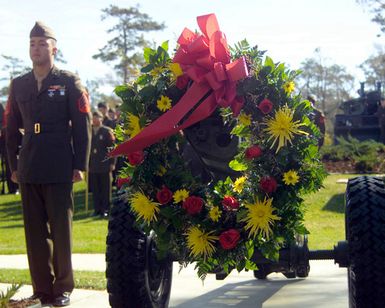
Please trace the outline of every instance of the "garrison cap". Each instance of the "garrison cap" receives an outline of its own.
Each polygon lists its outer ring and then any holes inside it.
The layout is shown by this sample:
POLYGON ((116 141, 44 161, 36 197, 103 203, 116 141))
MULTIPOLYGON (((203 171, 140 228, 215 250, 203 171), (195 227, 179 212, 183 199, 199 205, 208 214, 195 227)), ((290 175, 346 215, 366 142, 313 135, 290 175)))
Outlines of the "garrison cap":
POLYGON ((30 33, 30 38, 35 37, 44 37, 54 39, 56 42, 56 38, 54 33, 52 29, 47 26, 42 22, 41 21, 37 21, 32 29, 30 33))

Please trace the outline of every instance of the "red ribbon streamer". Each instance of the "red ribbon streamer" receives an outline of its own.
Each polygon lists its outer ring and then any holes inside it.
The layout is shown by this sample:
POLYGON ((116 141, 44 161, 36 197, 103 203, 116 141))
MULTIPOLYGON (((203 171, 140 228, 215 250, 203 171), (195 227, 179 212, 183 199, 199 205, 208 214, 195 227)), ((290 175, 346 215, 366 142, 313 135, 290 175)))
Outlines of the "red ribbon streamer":
POLYGON ((239 114, 243 104, 243 98, 236 96, 236 82, 248 76, 248 71, 244 57, 230 63, 230 55, 225 35, 220 29, 215 14, 210 14, 197 17, 197 21, 202 34, 195 33, 185 28, 178 40, 179 47, 172 61, 180 64, 183 70, 194 82, 184 95, 174 107, 161 116, 131 139, 119 145, 110 152, 109 156, 127 155, 132 152, 139 151, 196 123, 210 116, 218 106, 225 107, 230 107, 235 115, 239 114), (182 124, 181 121, 194 107, 195 109, 182 124))

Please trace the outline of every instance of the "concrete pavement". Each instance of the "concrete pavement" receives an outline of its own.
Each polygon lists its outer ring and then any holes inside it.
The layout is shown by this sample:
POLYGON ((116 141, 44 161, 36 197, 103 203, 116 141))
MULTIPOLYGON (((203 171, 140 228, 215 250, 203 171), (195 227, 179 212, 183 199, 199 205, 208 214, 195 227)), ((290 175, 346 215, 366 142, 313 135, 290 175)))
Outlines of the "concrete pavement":
MULTIPOLYGON (((319 308, 323 307, 344 308, 348 307, 346 269, 341 269, 331 261, 311 261, 311 269, 309 277, 305 279, 287 279, 281 274, 270 274, 267 280, 263 281, 255 280, 251 272, 231 273, 224 281, 216 281, 214 275, 208 275, 204 283, 200 281, 195 272, 192 265, 184 269, 179 273, 179 264, 174 262, 174 268, 171 297, 169 308, 221 308, 225 307, 250 308, 319 308)), ((75 289, 71 297, 72 304, 68 307, 77 308, 100 308, 109 307, 108 300, 108 295, 106 291, 99 291, 75 289)), ((105 271, 104 254, 88 254, 84 255, 74 254, 73 258, 74 270, 86 270, 105 271)), ((28 268, 25 255, 15 255, 11 256, 0 256, 0 268, 23 268, 28 268)), ((29 297, 32 291, 31 286, 24 286, 17 294, 16 298, 29 297)), ((5 290, 8 285, 0 283, 0 290, 5 290)))

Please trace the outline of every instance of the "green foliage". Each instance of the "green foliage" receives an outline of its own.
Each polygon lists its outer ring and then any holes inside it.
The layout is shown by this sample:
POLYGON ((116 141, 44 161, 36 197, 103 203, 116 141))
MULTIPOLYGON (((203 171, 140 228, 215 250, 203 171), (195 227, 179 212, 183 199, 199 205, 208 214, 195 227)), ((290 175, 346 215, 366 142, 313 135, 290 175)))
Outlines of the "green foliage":
POLYGON ((375 166, 379 165, 382 162, 385 150, 385 146, 381 143, 371 140, 360 141, 357 139, 349 136, 345 139, 344 137, 337 137, 337 145, 323 146, 320 152, 323 160, 330 161, 351 161, 355 166, 356 172, 370 172, 374 170, 375 166))
POLYGON ((11 285, 12 286, 7 288, 6 292, 1 291, 0 294, 0 308, 7 308, 10 300, 18 291, 22 286, 22 284, 14 284, 14 283, 11 285))

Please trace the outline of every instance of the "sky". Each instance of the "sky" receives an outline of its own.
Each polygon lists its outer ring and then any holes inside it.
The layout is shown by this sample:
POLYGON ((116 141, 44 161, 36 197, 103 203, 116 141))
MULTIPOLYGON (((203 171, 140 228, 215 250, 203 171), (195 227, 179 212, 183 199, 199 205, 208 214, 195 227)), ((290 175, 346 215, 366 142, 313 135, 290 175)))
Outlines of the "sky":
MULTIPOLYGON (((226 34, 229 46, 246 38, 251 45, 257 45, 276 62, 283 62, 293 69, 297 69, 305 59, 313 57, 315 48, 320 48, 322 56, 326 59, 326 64, 338 64, 346 67, 348 71, 355 76, 358 82, 363 80, 363 73, 356 67, 376 52, 376 45, 385 47, 384 36, 377 36, 380 32, 378 24, 371 22, 371 14, 354 0, 206 0, 184 1, 180 0, 141 0, 139 10, 147 14, 157 22, 164 22, 166 30, 146 34, 146 38, 160 44, 168 39, 171 47, 175 47, 175 42, 185 26, 192 30, 197 30, 196 16, 215 13, 222 31, 226 34)), ((88 80, 100 79, 113 72, 110 66, 91 58, 112 37, 106 32, 114 23, 113 19, 101 20, 101 10, 112 4, 121 7, 135 6, 140 1, 121 0, 117 1, 107 0, 67 0, 63 1, 47 0, 0 0, 0 54, 21 58, 26 64, 30 65, 28 50, 29 40, 29 33, 36 20, 41 20, 55 30, 58 41, 58 47, 62 52, 67 64, 58 63, 58 67, 78 73, 84 83, 88 80)), ((9 77, 6 73, 0 70, 0 79, 9 77)), ((0 69, 6 63, 0 57, 0 69)), ((105 92, 112 92, 112 88, 105 88, 105 92)))

